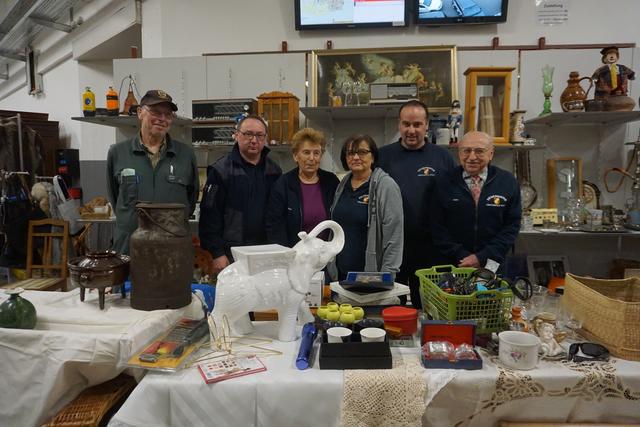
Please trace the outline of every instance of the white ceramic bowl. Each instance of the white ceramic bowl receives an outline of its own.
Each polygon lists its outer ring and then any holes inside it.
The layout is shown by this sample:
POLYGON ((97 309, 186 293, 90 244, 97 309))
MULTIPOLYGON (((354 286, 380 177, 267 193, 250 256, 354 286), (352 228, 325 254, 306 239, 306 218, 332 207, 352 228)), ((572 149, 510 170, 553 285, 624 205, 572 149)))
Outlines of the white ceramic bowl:
POLYGON ((360 333, 362 342, 382 342, 385 340, 386 332, 384 329, 370 327, 372 328, 366 328, 361 330, 360 333))

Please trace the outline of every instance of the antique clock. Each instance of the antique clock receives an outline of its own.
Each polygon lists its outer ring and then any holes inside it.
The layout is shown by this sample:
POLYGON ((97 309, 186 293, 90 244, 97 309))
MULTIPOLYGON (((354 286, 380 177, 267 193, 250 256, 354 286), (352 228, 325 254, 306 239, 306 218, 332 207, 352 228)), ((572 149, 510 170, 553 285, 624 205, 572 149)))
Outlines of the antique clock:
POLYGON ((258 96, 258 114, 268 121, 269 129, 269 144, 273 145, 290 143, 293 136, 298 129, 299 123, 299 99, 291 93, 274 91, 275 92, 264 93, 258 96))
POLYGON ((600 209, 600 204, 599 200, 600 196, 600 189, 593 183, 584 179, 582 182, 582 198, 584 202, 586 207, 592 209, 600 209))
POLYGON ((513 67, 470 67, 463 73, 466 77, 464 123, 466 132, 476 130, 485 132, 494 137, 494 144, 509 144, 510 99, 511 83, 513 67))
POLYGON ((531 172, 530 159, 528 150, 516 150, 514 154, 514 175, 517 177, 520 187, 522 210, 528 210, 533 206, 537 199, 537 191, 531 182, 531 172))

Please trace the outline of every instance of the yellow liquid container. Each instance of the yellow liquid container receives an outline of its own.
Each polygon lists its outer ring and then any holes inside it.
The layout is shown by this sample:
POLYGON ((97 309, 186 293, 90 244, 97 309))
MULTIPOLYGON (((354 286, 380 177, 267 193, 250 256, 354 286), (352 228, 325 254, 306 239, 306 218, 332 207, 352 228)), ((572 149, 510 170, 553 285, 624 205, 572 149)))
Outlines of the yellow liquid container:
POLYGON ((119 113, 119 106, 118 95, 111 85, 106 94, 106 104, 107 114, 111 116, 117 116, 119 113))
POLYGON ((82 109, 84 117, 91 117, 95 116, 96 112, 95 101, 95 94, 91 91, 90 87, 86 87, 82 95, 82 109))

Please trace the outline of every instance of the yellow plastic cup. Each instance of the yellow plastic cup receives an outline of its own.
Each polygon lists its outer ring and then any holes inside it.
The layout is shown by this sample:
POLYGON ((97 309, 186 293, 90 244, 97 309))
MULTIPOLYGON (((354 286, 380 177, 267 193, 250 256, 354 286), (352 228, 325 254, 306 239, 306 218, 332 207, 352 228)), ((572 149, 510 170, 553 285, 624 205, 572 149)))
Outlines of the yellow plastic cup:
POLYGON ((364 318, 364 311, 362 307, 353 307, 353 312, 356 321, 360 320, 364 318))
POLYGON ((353 324, 355 320, 355 317, 353 312, 342 312, 339 317, 339 321, 345 324, 353 324))
POLYGON ((333 308, 335 309, 329 309, 328 313, 327 311, 326 319, 332 321, 339 321, 341 313, 340 312, 337 308, 333 308))
POLYGON ((322 319, 326 319, 327 314, 329 310, 327 306, 319 306, 316 313, 318 317, 322 319))
POLYGON ((352 312, 352 305, 350 304, 340 304, 339 308, 341 313, 348 312, 352 312))

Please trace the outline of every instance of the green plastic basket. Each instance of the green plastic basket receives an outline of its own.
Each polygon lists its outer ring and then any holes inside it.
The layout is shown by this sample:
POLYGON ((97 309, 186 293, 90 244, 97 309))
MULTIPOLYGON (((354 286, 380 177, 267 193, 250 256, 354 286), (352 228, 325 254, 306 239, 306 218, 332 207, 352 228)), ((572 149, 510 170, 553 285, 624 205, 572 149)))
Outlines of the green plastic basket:
MULTIPOLYGON (((457 277, 468 277, 476 268, 457 268, 451 265, 444 265, 416 271, 416 275, 420 281, 420 292, 423 310, 435 320, 473 320, 477 322, 476 334, 481 334, 500 331, 508 329, 510 312, 513 296, 511 290, 502 291, 496 290, 478 291, 470 295, 455 295, 444 292, 437 285, 442 275, 446 273, 451 273, 457 277)), ((508 286, 503 280, 503 285, 508 286)))

